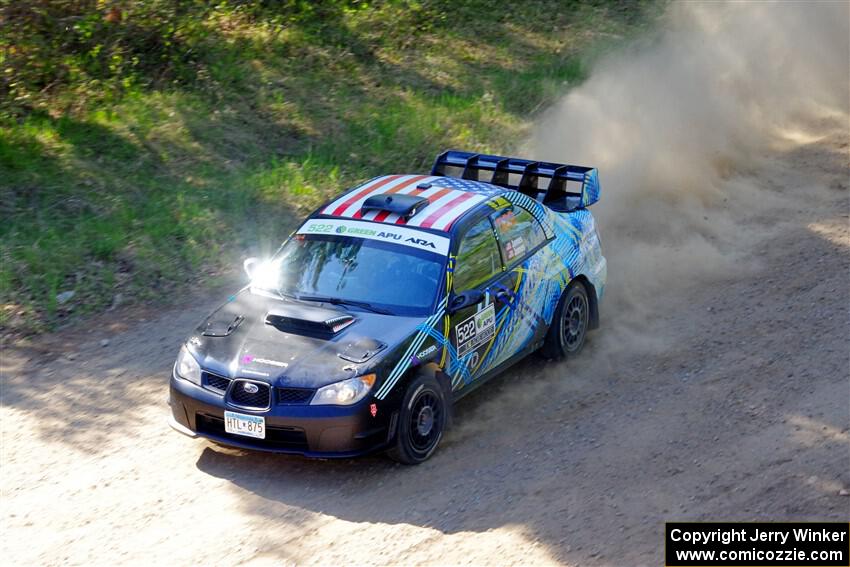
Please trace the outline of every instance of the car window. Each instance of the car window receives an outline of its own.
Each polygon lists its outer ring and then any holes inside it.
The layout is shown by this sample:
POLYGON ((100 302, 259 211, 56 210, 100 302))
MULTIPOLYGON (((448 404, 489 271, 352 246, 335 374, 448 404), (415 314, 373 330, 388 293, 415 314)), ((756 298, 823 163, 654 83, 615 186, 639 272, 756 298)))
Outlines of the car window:
POLYGON ((322 297, 369 303, 400 315, 424 315, 430 313, 442 277, 443 257, 404 246, 352 237, 309 235, 298 235, 288 241, 274 259, 268 280, 262 287, 294 297, 322 297))
POLYGON ((461 238, 456 263, 453 289, 458 292, 469 290, 490 279, 493 275, 502 271, 502 265, 499 251, 489 219, 483 218, 469 229, 461 238))
POLYGON ((506 264, 510 264, 523 258, 531 251, 546 240, 543 228, 537 220, 527 211, 515 205, 511 205, 494 213, 491 217, 499 238, 506 264))

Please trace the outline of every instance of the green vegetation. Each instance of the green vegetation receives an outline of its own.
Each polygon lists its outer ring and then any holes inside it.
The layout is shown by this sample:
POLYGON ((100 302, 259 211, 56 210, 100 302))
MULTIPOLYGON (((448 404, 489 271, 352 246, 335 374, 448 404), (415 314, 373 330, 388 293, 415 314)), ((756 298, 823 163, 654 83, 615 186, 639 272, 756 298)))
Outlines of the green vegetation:
POLYGON ((653 3, 528 1, 520 5, 486 0, 433 0, 382 2, 288 0, 281 2, 131 0, 0 0, 0 309, 0 326, 30 333, 52 327, 69 315, 108 308, 118 292, 127 300, 149 300, 188 282, 204 282, 243 255, 271 252, 302 216, 348 185, 380 173, 426 171, 437 152, 447 147, 496 152, 511 151, 526 135, 531 115, 584 76, 586 56, 640 30, 653 3), (74 290, 72 299, 59 304, 57 294, 74 290))

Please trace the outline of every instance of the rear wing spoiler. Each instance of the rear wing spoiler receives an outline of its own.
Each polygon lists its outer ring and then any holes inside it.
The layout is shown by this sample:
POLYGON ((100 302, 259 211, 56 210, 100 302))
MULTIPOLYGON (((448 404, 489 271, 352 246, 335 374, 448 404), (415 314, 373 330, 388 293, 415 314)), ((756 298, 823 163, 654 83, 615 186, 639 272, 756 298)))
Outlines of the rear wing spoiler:
POLYGON ((517 158, 450 150, 438 155, 430 174, 436 176, 458 177, 462 179, 486 182, 520 192, 553 208, 564 210, 588 207, 598 201, 600 191, 597 168, 545 162, 540 162, 517 158), (490 179, 481 179, 479 174, 483 171, 492 172, 490 179), (569 191, 573 188, 569 182, 575 183, 575 191, 569 191))

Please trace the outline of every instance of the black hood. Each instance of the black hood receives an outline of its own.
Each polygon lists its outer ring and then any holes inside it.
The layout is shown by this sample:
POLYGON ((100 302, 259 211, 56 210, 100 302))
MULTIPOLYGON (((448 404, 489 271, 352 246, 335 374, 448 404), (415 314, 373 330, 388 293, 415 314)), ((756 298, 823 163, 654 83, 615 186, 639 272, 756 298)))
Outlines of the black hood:
POLYGON ((350 310, 328 304, 290 300, 254 293, 245 289, 215 311, 196 330, 187 345, 205 370, 231 378, 242 377, 263 381, 279 386, 316 388, 367 372, 408 337, 425 318, 419 317, 404 317, 350 310))

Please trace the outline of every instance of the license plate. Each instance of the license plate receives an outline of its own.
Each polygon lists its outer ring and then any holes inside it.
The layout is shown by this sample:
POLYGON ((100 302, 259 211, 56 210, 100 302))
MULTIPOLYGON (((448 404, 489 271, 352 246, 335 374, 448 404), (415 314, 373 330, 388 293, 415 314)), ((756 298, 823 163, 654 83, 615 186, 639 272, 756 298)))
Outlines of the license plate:
POLYGON ((263 417, 248 415, 230 411, 224 411, 225 431, 228 433, 261 439, 265 439, 265 422, 263 417))

